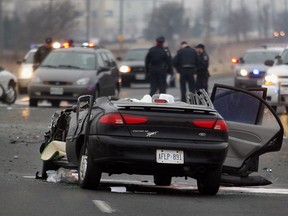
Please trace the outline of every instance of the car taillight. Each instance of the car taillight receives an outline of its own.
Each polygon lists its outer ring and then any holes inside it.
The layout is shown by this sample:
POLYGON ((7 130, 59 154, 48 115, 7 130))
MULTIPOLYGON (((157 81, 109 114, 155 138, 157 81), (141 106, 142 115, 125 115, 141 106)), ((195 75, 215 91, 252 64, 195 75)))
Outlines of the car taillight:
POLYGON ((107 114, 101 117, 99 121, 100 122, 104 124, 115 125, 120 125, 124 124, 124 123, 123 119, 121 115, 116 113, 110 113, 112 114, 107 114))
POLYGON ((223 120, 217 120, 216 124, 214 126, 215 131, 216 130, 220 130, 225 132, 228 131, 228 127, 225 121, 223 120))
POLYGON ((223 120, 217 120, 217 121, 214 119, 196 119, 198 120, 193 120, 192 122, 195 126, 203 128, 212 129, 216 130, 227 131, 228 129, 226 122, 223 120))
POLYGON ((195 126, 199 127, 204 128, 212 129, 215 124, 215 121, 217 120, 213 119, 214 120, 210 119, 199 119, 197 120, 193 120, 192 122, 195 126))
POLYGON ((149 120, 145 117, 141 116, 130 115, 124 114, 121 116, 120 114, 116 113, 109 113, 111 114, 107 114, 101 117, 99 121, 104 124, 117 125, 122 125, 125 123, 128 125, 139 124, 143 124, 147 122, 149 120))

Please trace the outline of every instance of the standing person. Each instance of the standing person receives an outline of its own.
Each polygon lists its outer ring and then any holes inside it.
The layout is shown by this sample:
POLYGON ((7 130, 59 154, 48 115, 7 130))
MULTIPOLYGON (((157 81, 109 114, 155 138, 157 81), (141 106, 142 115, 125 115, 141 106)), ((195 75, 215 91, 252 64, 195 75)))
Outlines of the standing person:
POLYGON ((51 51, 53 49, 52 42, 53 42, 52 38, 49 37, 45 39, 45 44, 39 47, 36 52, 34 56, 33 63, 33 68, 34 70, 37 69, 42 62, 45 58, 51 51))
POLYGON ((205 46, 203 44, 199 44, 195 47, 199 57, 199 66, 197 70, 197 90, 201 89, 205 89, 207 93, 208 91, 208 80, 210 76, 208 69, 209 65, 209 57, 205 50, 205 46))
POLYGON ((172 70, 171 57, 168 47, 164 47, 165 38, 162 36, 156 39, 156 46, 150 48, 146 56, 145 61, 145 65, 146 71, 150 76, 150 96, 154 95, 157 91, 158 90, 159 90, 159 94, 162 93, 166 93, 167 83, 166 85, 166 80, 167 74, 172 74, 172 70))
POLYGON ((198 65, 199 64, 198 55, 195 49, 190 47, 186 41, 182 41, 181 44, 180 49, 173 60, 173 65, 176 69, 179 74, 180 72, 180 83, 181 97, 181 101, 186 102, 186 85, 188 82, 189 91, 194 93, 196 89, 195 76, 198 65))

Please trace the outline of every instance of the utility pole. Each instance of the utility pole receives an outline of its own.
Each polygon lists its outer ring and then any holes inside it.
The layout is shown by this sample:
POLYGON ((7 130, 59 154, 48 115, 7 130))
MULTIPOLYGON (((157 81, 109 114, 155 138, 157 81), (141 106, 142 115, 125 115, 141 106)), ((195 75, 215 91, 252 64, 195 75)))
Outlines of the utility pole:
POLYGON ((4 31, 3 18, 2 20, 3 15, 2 0, 0 0, 0 56, 2 56, 4 47, 4 31))
POLYGON ((51 37, 52 35, 52 25, 53 13, 52 15, 53 11, 52 8, 53 2, 52 1, 54 0, 49 0, 49 19, 48 23, 49 33, 51 37))
POLYGON ((88 43, 90 40, 90 0, 86 0, 86 39, 88 43))
POLYGON ((123 46, 124 37, 123 32, 123 24, 124 8, 124 0, 119 0, 120 5, 119 10, 120 8, 119 14, 120 18, 119 16, 119 31, 118 40, 120 43, 120 49, 122 52, 123 46))

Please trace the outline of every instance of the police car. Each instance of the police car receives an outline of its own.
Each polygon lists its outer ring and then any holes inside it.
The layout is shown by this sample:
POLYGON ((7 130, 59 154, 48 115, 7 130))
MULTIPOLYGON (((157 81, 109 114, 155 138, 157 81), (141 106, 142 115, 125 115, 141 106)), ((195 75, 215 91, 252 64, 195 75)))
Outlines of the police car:
POLYGON ((283 50, 285 48, 279 47, 263 47, 265 48, 260 48, 250 49, 246 50, 243 56, 238 59, 233 59, 233 62, 236 63, 234 68, 235 78, 234 77, 235 83, 235 87, 259 87, 262 85, 266 72, 269 67, 270 66, 263 64, 267 60, 274 60, 276 56, 280 54, 283 50))
POLYGON ((273 65, 272 67, 268 69, 267 74, 265 77, 265 81, 262 87, 267 88, 267 97, 266 99, 269 104, 275 109, 273 110, 277 110, 277 107, 281 106, 285 106, 287 113, 288 111, 288 48, 286 48, 282 53, 282 54, 276 57, 274 64, 272 63, 274 62, 267 62, 268 65, 273 65))

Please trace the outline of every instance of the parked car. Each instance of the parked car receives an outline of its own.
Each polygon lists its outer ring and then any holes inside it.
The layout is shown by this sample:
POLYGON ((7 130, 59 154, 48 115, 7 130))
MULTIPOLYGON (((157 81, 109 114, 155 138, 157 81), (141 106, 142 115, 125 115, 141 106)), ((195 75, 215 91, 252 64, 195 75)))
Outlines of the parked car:
MULTIPOLYGON (((146 73, 145 62, 145 58, 149 50, 149 48, 132 48, 127 51, 121 60, 119 70, 121 74, 122 84, 123 87, 130 87, 131 83, 148 83, 150 82, 150 78, 149 74, 146 73)), ((174 75, 170 77, 169 86, 171 87, 175 87, 175 72, 174 75)))
POLYGON ((62 100, 71 101, 76 101, 79 96, 87 94, 92 95, 96 98, 102 96, 117 95, 120 90, 120 81, 118 68, 113 54, 108 49, 78 47, 73 47, 69 48, 62 48, 51 51, 35 72, 29 85, 28 93, 30 98, 29 103, 30 106, 37 106, 39 100, 47 100, 51 102, 53 106, 58 106, 62 100))
POLYGON ((280 54, 284 49, 285 48, 279 47, 265 47, 267 48, 262 48, 250 49, 246 50, 243 56, 239 58, 236 62, 234 69, 235 79, 234 77, 235 83, 235 87, 241 87, 245 88, 252 87, 259 87, 263 84, 266 73, 269 66, 268 66, 263 63, 267 60, 274 60, 276 56, 280 54))
POLYGON ((262 86, 262 87, 267 88, 267 102, 274 108, 275 112, 279 106, 285 106, 286 110, 287 113, 288 111, 288 49, 286 48, 280 55, 276 57, 275 62, 271 61, 266 61, 269 66, 274 65, 268 69, 267 74, 265 77, 265 81, 262 86))
POLYGON ((19 93, 26 93, 28 89, 28 85, 33 75, 33 62, 34 54, 36 53, 37 49, 34 48, 34 49, 29 50, 25 55, 23 59, 24 60, 17 61, 17 64, 19 64, 18 79, 18 89, 19 93))
POLYGON ((207 93, 203 90, 195 94, 190 94, 188 103, 174 101, 174 96, 163 94, 151 96, 146 95, 140 100, 128 98, 122 99, 117 99, 109 97, 100 97, 95 102, 91 96, 79 96, 77 106, 62 111, 58 111, 53 115, 50 129, 45 135, 45 140, 40 149, 43 162, 42 177, 47 178, 47 170, 56 170, 60 167, 78 167, 79 184, 83 188, 96 189, 100 182, 102 173, 115 174, 125 173, 150 175, 154 176, 154 184, 161 186, 170 186, 172 177, 177 176, 196 178, 198 189, 201 194, 215 195, 218 191, 220 184, 238 185, 264 185, 271 184, 270 181, 260 176, 250 174, 257 172, 260 155, 273 151, 279 151, 281 147, 283 138, 283 127, 278 117, 265 100, 265 89, 254 90, 253 92, 222 85, 215 85, 210 99, 207 93))
POLYGON ((0 65, 0 101, 4 102, 2 103, 12 104, 16 101, 17 97, 17 89, 16 91, 17 85, 17 77, 13 74, 2 67, 0 65))

